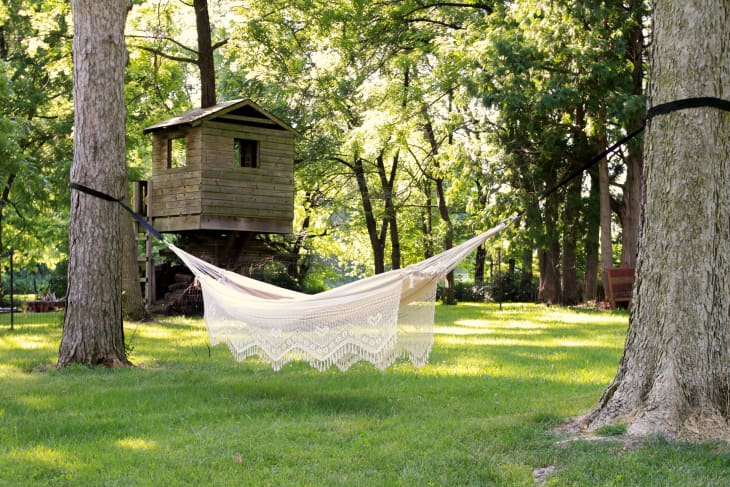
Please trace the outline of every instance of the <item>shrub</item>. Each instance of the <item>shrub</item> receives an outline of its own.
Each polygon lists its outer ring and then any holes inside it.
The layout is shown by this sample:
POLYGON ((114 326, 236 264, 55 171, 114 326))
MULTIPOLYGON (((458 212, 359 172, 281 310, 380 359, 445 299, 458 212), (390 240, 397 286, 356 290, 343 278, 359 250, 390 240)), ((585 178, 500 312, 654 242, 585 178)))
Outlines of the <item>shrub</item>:
MULTIPOLYGON (((501 285, 498 277, 496 276, 488 282, 478 285, 470 281, 457 281, 455 284, 455 294, 457 301, 468 302, 531 302, 535 301, 537 292, 537 279, 533 276, 529 276, 529 279, 524 279, 521 272, 507 272, 502 274, 501 279, 501 285)), ((437 298, 442 299, 444 292, 444 288, 440 285, 437 292, 437 298)))

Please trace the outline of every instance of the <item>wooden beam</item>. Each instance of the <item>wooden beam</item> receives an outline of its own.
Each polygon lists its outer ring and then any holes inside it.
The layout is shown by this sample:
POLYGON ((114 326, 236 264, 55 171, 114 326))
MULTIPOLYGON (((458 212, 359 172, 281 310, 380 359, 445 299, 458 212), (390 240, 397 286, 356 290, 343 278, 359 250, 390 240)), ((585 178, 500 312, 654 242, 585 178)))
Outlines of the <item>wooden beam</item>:
POLYGON ((277 123, 267 118, 260 118, 247 116, 235 115, 226 113, 218 118, 235 120, 239 121, 259 123, 268 124, 274 126, 278 126, 277 123))

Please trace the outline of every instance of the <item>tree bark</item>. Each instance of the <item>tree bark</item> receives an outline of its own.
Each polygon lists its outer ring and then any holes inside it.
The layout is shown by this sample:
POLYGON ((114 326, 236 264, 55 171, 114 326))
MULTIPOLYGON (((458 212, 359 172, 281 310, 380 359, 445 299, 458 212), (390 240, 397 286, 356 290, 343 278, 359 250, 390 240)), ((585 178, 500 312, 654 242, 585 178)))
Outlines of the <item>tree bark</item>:
POLYGON ((579 229, 578 216, 578 209, 580 200, 581 180, 577 179, 568 185, 564 209, 561 263, 562 290, 561 297, 561 302, 563 305, 570 306, 578 304, 579 300, 579 296, 577 272, 577 233, 579 229))
MULTIPOLYGON (((645 142, 645 175, 646 195, 639 250, 635 295, 625 348, 616 377, 604 393, 596 409, 583 420, 584 427, 593 428, 615 421, 627 421, 630 434, 659 434, 694 439, 717 437, 730 438, 730 231, 730 113, 713 108, 695 108, 676 111, 653 118, 647 126, 645 142)), ((695 0, 684 2, 660 0, 654 2, 654 37, 651 68, 650 102, 655 105, 689 97, 707 96, 730 99, 730 13, 726 0, 695 0)))
POLYGON ((432 196, 431 181, 427 179, 420 186, 424 196, 425 200, 421 216, 421 230, 423 238, 423 260, 428 259, 434 255, 433 242, 432 208, 432 196))
MULTIPOLYGON (((124 31, 129 2, 117 0, 73 0, 74 38, 73 42, 75 131, 74 156, 70 177, 72 181, 117 197, 126 193, 124 74, 126 59, 124 31)), ((71 195, 69 246, 68 304, 66 309, 57 367, 73 363, 114 366, 129 364, 125 352, 121 309, 121 284, 122 264, 120 205, 75 191, 71 195)))
POLYGON ((309 233, 313 211, 316 205, 317 197, 317 190, 306 192, 304 200, 303 209, 304 216, 300 228, 296 234, 296 238, 294 242, 287 252, 290 256, 287 263, 287 273, 297 284, 300 290, 303 288, 304 280, 309 269, 309 260, 306 255, 302 255, 302 251, 305 247, 305 240, 309 237, 309 233))
POLYGON ((212 40, 207 0, 193 0, 193 6, 195 11, 198 48, 198 56, 197 63, 199 70, 201 82, 201 108, 209 107, 216 104, 216 90, 215 71, 212 40))
POLYGON ((474 271, 474 279, 475 287, 480 288, 484 283, 484 273, 487 253, 485 248, 483 245, 476 248, 474 271))
POLYGON ((10 194, 14 180, 16 179, 16 174, 13 173, 8 175, 4 183, 0 197, 0 254, 4 253, 3 230, 3 223, 4 211, 5 207, 10 201, 10 194))
POLYGON ((541 254, 540 266, 541 270, 541 274, 540 278, 541 282, 539 299, 546 304, 550 305, 560 303, 560 243, 556 236, 549 242, 547 247, 541 254))
MULTIPOLYGON (((439 216, 446 226, 446 230, 444 236, 444 251, 453 248, 454 229, 449 213, 444 184, 444 178, 440 176, 435 177, 428 175, 434 181, 439 216)), ((425 134, 431 148, 430 153, 434 157, 433 162, 436 174, 440 172, 440 164, 436 156, 439 151, 439 144, 436 138, 434 127, 428 114, 424 107, 423 113, 425 121, 423 125, 425 134)), ((443 303, 447 305, 456 305, 454 271, 447 273, 445 278, 446 282, 444 293, 443 303)))
MULTIPOLYGON (((609 183, 608 160, 605 158, 598 162, 599 184, 599 190, 600 232, 600 245, 602 286, 604 293, 604 299, 607 299, 607 291, 608 287, 607 274, 606 270, 613 267, 612 233, 611 200, 609 190, 609 183)), ((602 151, 605 147, 605 138, 602 133, 597 142, 597 150, 602 151)))
MULTIPOLYGON (((643 191, 642 186, 643 158, 643 145, 641 137, 631 140, 628 146, 628 155, 626 159, 626 177, 623 187, 623 196, 621 208, 622 240, 621 267, 636 267, 643 191)), ((641 96, 644 92, 644 45, 645 41, 643 33, 644 25, 643 18, 645 11, 644 0, 631 0, 628 7, 635 27, 629 36, 629 41, 627 45, 627 58, 632 64, 632 95, 641 96)), ((627 132, 632 132, 641 127, 645 115, 642 111, 629 114, 629 119, 627 123, 627 132)))
POLYGON ((386 173, 384 158, 384 154, 381 153, 377 158, 377 167, 382 189, 384 202, 384 219, 388 221, 390 231, 391 253, 391 261, 392 269, 401 269, 401 255, 398 224, 397 221, 397 213, 395 205, 394 185, 399 163, 399 155, 397 151, 392 160, 390 171, 386 173))
POLYGON ((597 280, 599 265, 600 217, 599 214, 599 185, 598 178, 591 172, 591 182, 589 198, 585 210, 584 218, 586 230, 585 241, 585 272, 584 281, 583 300, 587 302, 597 300, 597 280))
POLYGON ((378 232, 376 219, 368 186, 362 158, 355 156, 352 165, 350 166, 354 173, 361 197, 367 229, 373 252, 374 266, 375 275, 385 272, 385 241, 387 233, 387 229, 388 219, 384 220, 382 228, 380 232, 378 232))
POLYGON ((621 267, 636 267, 636 262, 638 251, 639 228, 640 224, 641 212, 642 185, 641 176, 643 162, 643 158, 639 155, 630 152, 626 162, 626 179, 623 186, 624 189, 621 210, 622 236, 621 267))
POLYGON ((558 230, 558 220, 559 202, 556 197, 546 199, 542 217, 544 228, 544 235, 542 244, 543 248, 539 255, 540 267, 540 282, 538 299, 543 302, 549 305, 560 303, 561 282, 560 271, 560 236, 558 230))
MULTIPOLYGON (((443 178, 436 178, 435 183, 437 201, 437 205, 440 217, 446 225, 446 231, 444 237, 444 251, 453 248, 453 234, 454 236, 453 224, 450 218, 446 201, 446 197, 443 178)), ((453 271, 446 274, 446 285, 444 293, 443 303, 447 305, 456 305, 455 284, 454 273, 453 271)))

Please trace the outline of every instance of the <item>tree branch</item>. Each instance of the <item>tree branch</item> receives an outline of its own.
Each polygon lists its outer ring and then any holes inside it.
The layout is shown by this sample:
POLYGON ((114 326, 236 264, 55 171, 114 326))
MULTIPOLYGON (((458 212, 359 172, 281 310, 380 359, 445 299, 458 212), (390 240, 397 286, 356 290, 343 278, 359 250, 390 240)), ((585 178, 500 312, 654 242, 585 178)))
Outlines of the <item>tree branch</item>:
POLYGON ((424 17, 418 17, 416 18, 406 18, 405 21, 409 23, 416 23, 420 22, 433 24, 455 30, 462 30, 465 28, 458 25, 452 24, 442 21, 431 19, 424 17))
POLYGON ((129 47, 140 49, 154 54, 167 59, 180 62, 188 63, 197 65, 199 60, 180 56, 176 56, 168 54, 163 51, 158 49, 140 45, 132 45, 129 47))
POLYGON ((9 202, 9 194, 13 183, 16 177, 16 173, 11 173, 8 177, 3 188, 2 195, 0 198, 0 211, 4 205, 9 202))
POLYGON ((227 43, 229 39, 227 38, 213 44, 212 46, 212 50, 214 50, 220 47, 221 47, 227 43))
POLYGON ((414 8, 410 12, 406 13, 404 17, 406 17, 418 11, 423 10, 434 8, 448 7, 465 8, 471 8, 483 10, 488 13, 493 13, 493 8, 491 4, 478 2, 473 4, 456 2, 435 2, 430 4, 424 4, 414 8))
POLYGON ((354 166, 350 163, 344 159, 339 157, 332 156, 331 155, 330 160, 341 163, 342 164, 346 166, 352 170, 354 170, 354 166))
POLYGON ((190 52, 194 54, 199 54, 197 50, 189 47, 176 40, 173 38, 166 36, 159 36, 137 35, 131 35, 126 35, 127 38, 143 39, 148 40, 166 41, 174 44, 186 51, 190 52))

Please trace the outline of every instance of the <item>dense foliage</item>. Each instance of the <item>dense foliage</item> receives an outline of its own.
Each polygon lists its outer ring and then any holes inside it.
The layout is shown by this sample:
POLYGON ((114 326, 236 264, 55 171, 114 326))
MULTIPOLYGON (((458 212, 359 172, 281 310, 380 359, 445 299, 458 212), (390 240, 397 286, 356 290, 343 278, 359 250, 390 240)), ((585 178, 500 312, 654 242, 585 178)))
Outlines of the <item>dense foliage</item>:
MULTIPOLYGON (((461 280, 481 287, 497 278, 486 263, 501 251, 503 263, 515 258, 522 273, 514 282, 530 283, 523 291, 532 293, 532 274, 538 274, 541 299, 571 303, 596 296, 583 281, 595 281, 598 255, 597 174, 586 174, 538 205, 535 198, 631 127, 643 114, 643 52, 635 47, 643 42, 645 7, 643 1, 603 2, 588 0, 441 3, 418 0, 372 2, 363 0, 274 0, 266 2, 220 0, 209 4, 217 99, 251 98, 284 119, 301 133, 296 150, 296 235, 266 237, 270 245, 296 263, 273 271, 283 283, 309 289, 327 287, 352 277, 408 265, 490 227, 517 210, 529 210, 517 224, 467 263, 461 280)), ((13 0, 0 7, 0 95, 4 108, 0 121, 0 247, 21 250, 20 266, 33 273, 31 262, 52 268, 65 259, 72 111, 71 99, 70 10, 67 2, 13 0)), ((129 179, 147 177, 151 148, 141 129, 198 104, 201 83, 195 12, 185 2, 136 1, 127 23, 129 58, 126 78, 129 179)), ((629 153, 620 153, 610 164, 617 229, 622 221, 623 183, 629 153)))

